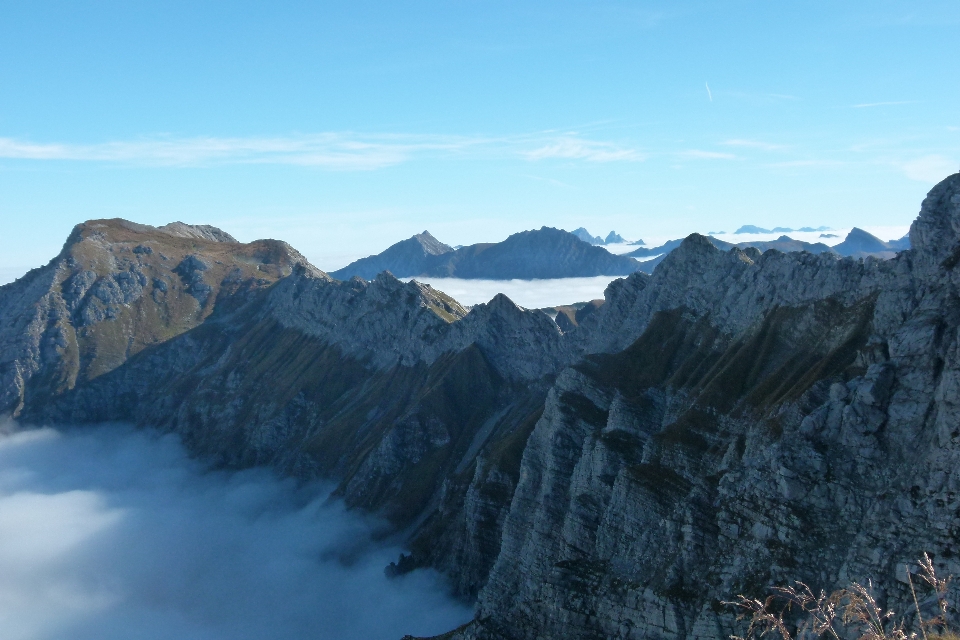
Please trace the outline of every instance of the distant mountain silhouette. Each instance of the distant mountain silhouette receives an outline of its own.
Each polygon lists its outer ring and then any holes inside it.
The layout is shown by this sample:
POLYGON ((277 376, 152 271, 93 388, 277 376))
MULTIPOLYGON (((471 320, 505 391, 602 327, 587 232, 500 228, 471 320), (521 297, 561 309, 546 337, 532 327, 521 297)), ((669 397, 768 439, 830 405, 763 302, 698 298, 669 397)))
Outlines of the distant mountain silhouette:
POLYGON ((398 277, 450 277, 470 279, 548 279, 555 278, 629 275, 639 269, 640 263, 632 258, 614 255, 601 247, 591 245, 569 232, 554 228, 544 227, 538 230, 526 231, 512 235, 500 243, 483 243, 467 246, 454 250, 436 240, 426 232, 392 246, 381 254, 362 259, 329 275, 342 280, 355 276, 372 280, 380 271, 389 271, 398 277), (435 244, 425 243, 424 236, 428 236, 435 244))
MULTIPOLYGON (((810 243, 794 239, 784 235, 772 241, 747 241, 734 244, 720 240, 714 237, 706 237, 710 242, 719 249, 726 251, 736 246, 742 249, 753 247, 762 252, 773 249, 785 252, 805 251, 816 254, 827 252, 833 252, 845 257, 864 257, 869 255, 882 258, 891 258, 899 251, 911 248, 908 235, 898 240, 885 242, 861 229, 853 228, 844 241, 832 247, 820 242, 810 243)), ((641 260, 640 270, 650 273, 665 255, 679 247, 683 239, 669 241, 657 247, 638 249, 623 255, 641 260)), ((747 231, 743 233, 768 233, 767 229, 758 231, 747 231)), ((837 237, 824 234, 820 237, 837 237)))
POLYGON ((343 280, 356 275, 370 281, 383 271, 390 271, 398 276, 402 274, 418 274, 427 268, 432 258, 455 251, 451 247, 439 241, 426 230, 393 245, 380 254, 357 260, 344 268, 330 273, 333 277, 343 280))
MULTIPOLYGON (((823 243, 810 243, 793 239, 785 235, 783 235, 775 240, 769 241, 758 241, 737 243, 736 246, 742 249, 752 247, 764 252, 770 249, 774 249, 785 252, 805 251, 816 254, 832 251, 831 247, 823 243)), ((719 246, 719 241, 714 241, 718 248, 725 248, 719 246)), ((728 250, 732 245, 726 247, 728 250)))
POLYGON ((834 246, 833 250, 843 256, 861 257, 869 255, 886 258, 892 257, 899 251, 910 248, 909 234, 898 240, 886 242, 863 230, 855 227, 848 234, 844 241, 834 246))
POLYGON ((581 240, 592 245, 598 245, 603 244, 603 239, 599 236, 592 236, 589 231, 583 227, 581 227, 571 232, 571 233, 581 240))
POLYGON ((603 244, 611 244, 622 243, 626 242, 625 239, 614 231, 610 231, 604 240, 603 244))
MULTIPOLYGON (((593 245, 601 245, 623 243, 627 242, 625 239, 614 231, 610 231, 606 238, 598 236, 593 236, 585 227, 580 227, 571 233, 583 241, 593 245)), ((642 240, 633 244, 643 244, 642 240)))

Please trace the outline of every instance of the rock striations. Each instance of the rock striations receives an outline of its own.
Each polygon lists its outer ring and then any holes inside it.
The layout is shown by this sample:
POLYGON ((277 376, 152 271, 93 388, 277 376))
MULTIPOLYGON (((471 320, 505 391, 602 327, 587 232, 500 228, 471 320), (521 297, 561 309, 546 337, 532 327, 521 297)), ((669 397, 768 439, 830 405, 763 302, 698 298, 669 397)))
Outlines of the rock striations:
POLYGON ((946 573, 958 574, 960 423, 960 321, 956 299, 960 275, 960 175, 953 175, 930 192, 909 237, 914 248, 889 261, 840 259, 834 256, 716 249, 703 237, 689 237, 649 278, 639 274, 610 286, 606 303, 579 326, 588 356, 559 374, 525 449, 516 490, 504 522, 500 554, 480 595, 476 621, 456 638, 722 638, 735 632, 734 619, 720 601, 739 593, 761 596, 769 585, 797 579, 823 590, 872 577, 883 602, 908 602, 906 574, 921 551, 930 551, 946 573))
POLYGON ((873 577, 882 603, 906 600, 906 576, 919 552, 929 550, 944 573, 960 573, 960 173, 938 184, 925 199, 905 250, 888 260, 749 248, 718 249, 707 237, 692 235, 665 256, 652 275, 637 272, 608 286, 603 303, 565 317, 564 331, 544 312, 524 310, 502 295, 469 311, 431 287, 385 275, 337 281, 311 266, 288 245, 270 240, 242 245, 216 229, 175 224, 157 229, 111 219, 77 226, 58 258, 0 290, 0 412, 34 423, 127 420, 177 432, 193 450, 231 466, 270 464, 295 475, 333 477, 347 504, 378 512, 406 536, 411 553, 391 568, 392 574, 427 565, 445 572, 457 594, 477 602, 476 620, 445 638, 515 640, 541 638, 725 638, 736 623, 721 601, 739 593, 761 596, 769 585, 799 578, 819 590, 873 577))

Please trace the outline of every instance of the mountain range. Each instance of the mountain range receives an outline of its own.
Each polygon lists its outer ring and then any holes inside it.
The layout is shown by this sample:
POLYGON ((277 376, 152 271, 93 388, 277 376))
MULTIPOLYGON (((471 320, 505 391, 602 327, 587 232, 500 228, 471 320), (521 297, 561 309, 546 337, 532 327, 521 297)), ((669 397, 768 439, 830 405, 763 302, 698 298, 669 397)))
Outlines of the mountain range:
POLYGON ((329 275, 342 280, 357 277, 369 280, 381 272, 388 271, 397 277, 443 277, 473 279, 534 279, 628 275, 639 268, 639 263, 631 258, 614 255, 602 248, 583 241, 573 234, 559 229, 544 227, 540 229, 517 233, 498 243, 481 243, 454 249, 438 241, 426 231, 394 245, 380 254, 358 260, 329 275))
MULTIPOLYGON (((485 243, 453 248, 439 241, 426 231, 393 245, 382 253, 358 260, 343 268, 329 274, 343 280, 356 276, 370 281, 385 270, 398 277, 444 277, 474 279, 540 279, 610 275, 628 275, 638 270, 651 273, 665 254, 680 246, 682 239, 673 240, 657 247, 645 247, 617 256, 573 233, 547 227, 537 230, 518 233, 499 243, 485 243)), ((747 241, 733 244, 709 236, 710 242, 722 250, 755 247, 762 252, 772 249, 785 252, 804 251, 812 253, 833 252, 843 256, 892 258, 898 251, 909 247, 909 238, 885 242, 858 228, 854 228, 845 240, 834 247, 821 243, 810 243, 792 239, 785 235, 773 241, 747 241)))
MULTIPOLYGON (((845 257, 866 257, 871 256, 886 259, 894 257, 898 251, 910 248, 909 235, 897 240, 886 242, 859 228, 853 228, 842 242, 832 247, 823 243, 811 243, 793 239, 785 235, 771 241, 746 241, 735 244, 723 241, 711 236, 707 236, 710 243, 724 251, 737 247, 741 249, 756 248, 762 253, 772 249, 784 252, 793 252, 804 251, 815 254, 829 252, 845 257)), ((641 259, 640 270, 651 273, 663 256, 680 246, 682 239, 669 241, 657 247, 638 249, 622 255, 641 259)))
POLYGON ((544 312, 519 308, 502 294, 468 311, 441 291, 382 272, 371 280, 331 278, 285 243, 267 240, 243 244, 217 229, 178 223, 157 228, 113 219, 78 224, 53 261, 0 288, 0 413, 28 424, 72 425, 121 420, 178 434, 190 450, 228 468, 267 465, 299 479, 329 478, 347 505, 380 515, 409 549, 389 570, 391 575, 427 566, 443 573, 458 596, 476 603, 475 620, 441 637, 451 640, 658 638, 717 640, 742 632, 734 610, 722 604, 739 594, 763 598, 772 586, 796 580, 825 591, 867 578, 884 602, 908 602, 916 558, 929 551, 941 573, 960 575, 960 312, 960 174, 954 174, 930 190, 910 231, 908 248, 887 259, 716 246, 710 238, 693 233, 665 255, 652 275, 637 271, 608 285, 602 301, 561 312, 563 328, 544 312))

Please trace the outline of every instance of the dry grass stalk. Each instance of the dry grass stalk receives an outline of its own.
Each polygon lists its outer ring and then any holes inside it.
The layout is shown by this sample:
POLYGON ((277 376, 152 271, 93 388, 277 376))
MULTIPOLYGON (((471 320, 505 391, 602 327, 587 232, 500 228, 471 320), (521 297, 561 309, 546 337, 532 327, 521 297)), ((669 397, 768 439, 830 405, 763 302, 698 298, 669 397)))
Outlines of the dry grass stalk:
MULTIPOLYGON (((827 636, 833 640, 918 640, 917 634, 906 630, 904 616, 898 617, 893 610, 884 611, 875 600, 871 581, 865 586, 857 582, 828 595, 821 590, 818 595, 805 583, 797 581, 791 587, 773 587, 773 594, 762 601, 739 595, 736 601, 723 603, 739 609, 738 620, 749 620, 749 625, 744 636, 731 636, 731 640, 752 640, 762 638, 772 633, 786 640, 800 640, 827 636)), ((924 640, 960 640, 960 637, 950 631, 948 623, 949 606, 946 595, 951 578, 938 580, 930 556, 925 553, 919 562, 921 578, 936 592, 940 616, 924 622, 909 570, 907 574, 919 628, 924 640)))

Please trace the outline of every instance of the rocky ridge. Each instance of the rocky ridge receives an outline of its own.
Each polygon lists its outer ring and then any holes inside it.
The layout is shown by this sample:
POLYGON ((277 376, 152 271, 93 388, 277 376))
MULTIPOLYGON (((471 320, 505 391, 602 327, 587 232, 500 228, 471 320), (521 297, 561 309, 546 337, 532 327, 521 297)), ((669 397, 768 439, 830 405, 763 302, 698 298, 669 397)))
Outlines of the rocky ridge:
POLYGON ((596 276, 601 275, 628 275, 638 269, 639 263, 631 258, 614 255, 602 248, 583 241, 573 234, 559 229, 544 227, 538 230, 517 233, 498 243, 480 243, 455 249, 437 250, 419 249, 423 234, 396 244, 380 254, 362 259, 332 273, 335 277, 344 279, 356 276, 369 279, 386 269, 398 277, 443 277, 473 279, 535 279, 596 276))
POLYGON ((394 245, 379 254, 360 259, 341 269, 330 273, 334 278, 347 279, 356 276, 370 281, 383 271, 389 271, 399 277, 421 274, 431 266, 438 256, 452 252, 452 248, 437 240, 426 230, 394 245))
POLYGON ((872 579, 881 603, 907 602, 907 575, 921 551, 930 552, 944 573, 960 574, 957 552, 960 437, 960 317, 957 302, 960 213, 960 175, 953 175, 931 191, 909 236, 914 248, 889 261, 749 251, 720 252, 703 237, 687 239, 650 278, 639 274, 610 286, 606 304, 580 324, 590 356, 559 374, 525 449, 518 484, 503 526, 500 555, 479 598, 477 620, 456 638, 721 638, 736 631, 734 618, 720 602, 736 594, 763 595, 767 586, 797 579, 828 591, 851 581, 872 579))
MULTIPOLYGON (((456 553, 479 569, 464 573, 457 591, 468 597, 475 594, 496 554, 488 548, 498 531, 463 533, 462 493, 488 491, 488 481, 502 495, 490 509, 503 509, 513 488, 503 484, 514 476, 531 415, 537 415, 552 374, 570 359, 558 326, 544 313, 521 309, 503 295, 467 311, 443 293, 416 282, 404 283, 389 275, 339 282, 313 267, 289 246, 271 240, 241 245, 208 228, 153 228, 112 219, 79 225, 53 262, 0 289, 3 323, 0 410, 27 423, 76 424, 126 420, 179 433, 191 450, 231 467, 268 463, 295 475, 335 477, 341 481, 339 491, 349 504, 379 512, 400 528, 407 528, 417 548, 452 547, 479 537, 487 541, 456 553), (482 455, 486 471, 478 476, 473 470, 482 455)), ((450 558, 422 552, 416 562, 441 564, 450 558)))
POLYGON ((931 190, 910 233, 912 248, 887 261, 736 248, 721 252, 705 236, 690 236, 649 275, 639 272, 609 285, 604 300, 562 330, 543 312, 520 309, 503 295, 468 312, 440 291, 389 276, 338 281, 313 267, 289 246, 271 240, 241 245, 211 227, 150 227, 114 220, 78 225, 57 259, 0 290, 0 411, 32 424, 126 420, 178 432, 190 448, 232 467, 268 463, 295 475, 334 477, 347 504, 380 513, 407 536, 411 552, 393 570, 432 566, 446 572, 457 594, 478 600, 477 619, 454 635, 461 638, 721 638, 735 622, 717 602, 738 592, 760 595, 768 584, 798 578, 826 589, 851 579, 875 578, 883 598, 900 599, 910 563, 921 550, 931 551, 944 572, 957 574, 957 452, 960 445, 960 314, 956 305, 960 248, 960 174, 931 190))
MULTIPOLYGON (((727 251, 734 247, 744 249, 754 248, 763 253, 773 248, 784 253, 797 252, 806 252, 815 254, 832 253, 844 257, 855 257, 859 258, 872 257, 887 259, 894 257, 897 252, 910 248, 909 236, 893 241, 885 242, 861 229, 854 227, 843 241, 832 247, 820 242, 812 243, 793 239, 785 235, 770 241, 746 241, 733 244, 708 235, 708 240, 719 249, 727 251)), ((639 259, 663 256, 680 246, 682 239, 668 241, 657 247, 638 249, 623 255, 639 259)), ((641 261, 640 270, 650 274, 660 260, 652 260, 641 261)), ((736 233, 770 233, 766 230, 750 227, 757 230, 736 233)), ((776 228, 776 232, 789 229, 776 228)), ((816 231, 805 227, 803 231, 816 231)))

